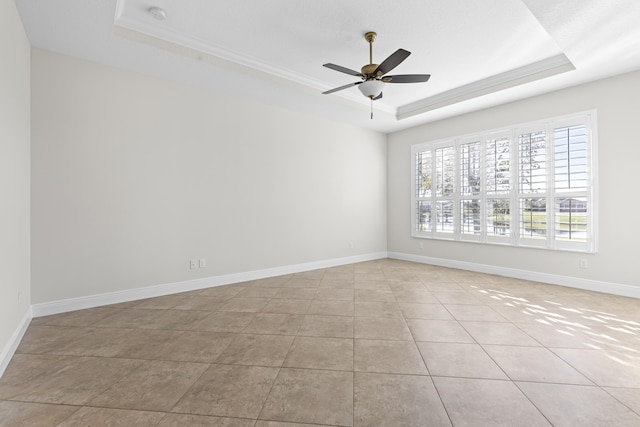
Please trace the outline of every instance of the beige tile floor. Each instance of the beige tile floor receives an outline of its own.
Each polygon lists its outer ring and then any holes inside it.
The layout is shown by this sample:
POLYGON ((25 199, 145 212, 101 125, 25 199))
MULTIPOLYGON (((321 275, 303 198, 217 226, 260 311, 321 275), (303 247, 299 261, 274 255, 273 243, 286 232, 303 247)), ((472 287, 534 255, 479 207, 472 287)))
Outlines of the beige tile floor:
POLYGON ((378 260, 34 319, 0 382, 0 426, 243 426, 266 427, 325 426, 546 426, 640 426, 640 300, 395 260, 378 260))

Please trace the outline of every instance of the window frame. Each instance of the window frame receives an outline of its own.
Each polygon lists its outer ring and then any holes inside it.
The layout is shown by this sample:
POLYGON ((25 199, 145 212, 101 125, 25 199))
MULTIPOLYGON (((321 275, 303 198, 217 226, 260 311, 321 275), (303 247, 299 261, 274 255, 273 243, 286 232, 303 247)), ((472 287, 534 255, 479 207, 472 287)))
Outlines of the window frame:
POLYGON ((411 145, 411 237, 418 238, 492 244, 566 251, 593 253, 598 251, 597 110, 583 112, 556 117, 437 140, 418 143, 411 145), (586 165, 587 171, 586 190, 572 191, 563 191, 555 188, 555 131, 560 128, 583 125, 586 129, 586 165), (521 189, 520 154, 522 144, 520 138, 524 134, 545 131, 544 169, 545 185, 544 191, 526 191, 521 189), (555 234, 556 222, 560 220, 560 210, 556 210, 556 201, 566 198, 586 199, 586 239, 575 241, 563 239, 555 234), (487 167, 487 140, 509 137, 508 157, 503 157, 503 163, 508 164, 509 190, 505 193, 494 193, 487 190, 490 171, 487 167), (544 237, 529 238, 521 234, 521 216, 524 211, 520 206, 525 199, 545 199, 545 227, 544 237), (463 193, 462 147, 480 141, 480 193, 463 193), (454 148, 453 193, 446 196, 436 195, 436 150, 451 146, 454 148), (508 230, 504 228, 505 235, 489 233, 489 200, 503 200, 509 211, 508 230), (431 191, 429 195, 419 194, 417 154, 430 152, 431 163, 430 178, 431 191), (438 229, 436 210, 437 203, 449 201, 453 204, 452 231, 438 229), (463 201, 476 201, 480 204, 479 231, 469 231, 468 216, 464 217, 463 201), (429 215, 424 215, 432 222, 422 230, 417 229, 423 215, 418 208, 418 202, 430 203, 429 215))

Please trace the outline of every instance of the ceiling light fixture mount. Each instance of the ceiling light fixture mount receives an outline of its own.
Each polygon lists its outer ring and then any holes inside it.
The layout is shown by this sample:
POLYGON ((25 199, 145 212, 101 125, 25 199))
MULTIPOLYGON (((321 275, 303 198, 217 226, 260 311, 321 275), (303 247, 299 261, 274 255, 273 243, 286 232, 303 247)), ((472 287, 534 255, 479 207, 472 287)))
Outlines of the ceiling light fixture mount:
POLYGON ((150 16, 151 16, 155 19, 160 21, 164 21, 165 20, 167 15, 166 14, 165 10, 161 8, 156 6, 153 6, 148 8, 148 12, 150 16))

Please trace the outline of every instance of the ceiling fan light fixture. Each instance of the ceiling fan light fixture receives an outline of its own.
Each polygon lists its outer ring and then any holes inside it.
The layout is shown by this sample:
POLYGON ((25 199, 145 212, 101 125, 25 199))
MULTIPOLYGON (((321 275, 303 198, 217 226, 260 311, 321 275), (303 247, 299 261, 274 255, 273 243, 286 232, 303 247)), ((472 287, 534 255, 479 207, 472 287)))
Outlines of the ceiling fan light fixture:
POLYGON ((372 99, 376 97, 381 94, 385 85, 382 81, 378 80, 368 80, 358 85, 358 88, 364 96, 372 99))
POLYGON ((406 75, 384 76, 400 64, 411 54, 409 51, 402 49, 397 50, 380 64, 374 64, 373 60, 372 47, 377 35, 375 32, 367 32, 364 37, 369 44, 369 64, 362 67, 360 72, 334 64, 330 63, 323 64, 323 66, 336 71, 361 78, 362 80, 322 92, 324 94, 328 94, 347 89, 357 85, 361 93, 371 101, 371 117, 373 120, 373 101, 382 98, 382 92, 386 83, 414 83, 425 82, 429 79, 430 75, 426 74, 410 74, 406 75))

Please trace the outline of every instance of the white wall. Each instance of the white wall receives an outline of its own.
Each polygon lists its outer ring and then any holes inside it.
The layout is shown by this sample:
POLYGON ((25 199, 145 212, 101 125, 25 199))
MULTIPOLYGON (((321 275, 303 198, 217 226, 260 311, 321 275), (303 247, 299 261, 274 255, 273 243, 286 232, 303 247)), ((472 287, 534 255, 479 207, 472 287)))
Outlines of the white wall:
POLYGON ((30 62, 30 46, 13 0, 0 0, 0 7, 0 376, 2 373, 8 356, 12 354, 12 348, 19 332, 29 319, 30 307, 30 268, 29 255, 30 233, 29 219, 30 153, 30 99, 29 84, 30 62))
POLYGON ((638 268, 640 235, 640 197, 637 192, 640 187, 640 143, 638 139, 638 120, 640 116, 640 72, 635 72, 489 109, 425 125, 390 135, 388 142, 388 250, 392 252, 543 273, 553 275, 635 287, 634 293, 640 296, 640 272, 638 268), (599 210, 599 253, 591 255, 554 251, 418 239, 410 237, 410 145, 417 143, 582 111, 597 108, 599 182, 600 197, 599 210), (579 258, 587 258, 589 265, 588 269, 579 269, 579 258), (419 242, 424 243, 424 249, 419 249, 419 242))
POLYGON ((544 273, 640 287, 633 241, 640 239, 639 231, 624 220, 640 210, 638 199, 629 197, 637 187, 629 172, 635 170, 640 147, 634 143, 634 123, 639 111, 640 73, 634 73, 398 132, 387 137, 377 133, 170 82, 36 49, 32 53, 32 302, 37 304, 121 290, 386 251, 544 273), (600 252, 594 255, 425 240, 423 250, 410 235, 410 144, 595 108, 599 112, 600 252), (207 258, 208 267, 189 271, 188 259, 207 258), (578 269, 579 258, 589 258, 589 269, 578 269))
POLYGON ((147 286, 386 251, 386 135, 250 102, 36 49, 32 53, 32 295, 35 304, 147 286), (188 260, 206 258, 208 267, 189 271, 188 260))

